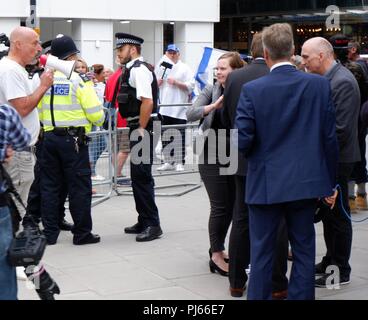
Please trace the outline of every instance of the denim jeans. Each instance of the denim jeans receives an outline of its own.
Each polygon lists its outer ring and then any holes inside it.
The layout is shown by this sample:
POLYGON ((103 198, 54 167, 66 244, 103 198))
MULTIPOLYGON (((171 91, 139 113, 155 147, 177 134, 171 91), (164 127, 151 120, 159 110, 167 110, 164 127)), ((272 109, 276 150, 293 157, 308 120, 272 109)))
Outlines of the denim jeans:
POLYGON ((17 287, 15 267, 10 266, 7 260, 7 252, 10 245, 13 237, 12 232, 12 226, 10 213, 8 207, 0 207, 0 300, 17 300, 17 287))

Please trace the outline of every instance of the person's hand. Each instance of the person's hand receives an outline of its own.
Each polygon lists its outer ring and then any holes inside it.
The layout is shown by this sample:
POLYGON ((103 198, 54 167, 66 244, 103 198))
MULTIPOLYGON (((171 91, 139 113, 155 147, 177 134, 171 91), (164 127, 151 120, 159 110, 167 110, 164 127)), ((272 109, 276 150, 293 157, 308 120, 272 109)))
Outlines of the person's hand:
POLYGON ((144 137, 144 133, 145 129, 141 127, 140 127, 137 129, 139 134, 142 138, 144 137))
POLYGON ((11 160, 14 154, 14 151, 11 146, 8 146, 6 150, 6 153, 4 161, 5 163, 9 163, 11 160))
POLYGON ((176 86, 176 80, 172 78, 168 78, 167 81, 169 84, 174 86, 175 84, 176 86))
POLYGON ((54 81, 54 71, 50 69, 48 69, 41 75, 40 80, 40 86, 42 86, 48 88, 52 86, 54 81))
POLYGON ((164 80, 162 79, 158 79, 157 83, 158 81, 158 85, 159 87, 163 84, 164 80))
POLYGON ((338 192, 339 191, 335 190, 333 195, 329 197, 324 198, 325 202, 329 205, 330 205, 330 209, 333 209, 335 205, 338 194, 338 192))
POLYGON ((223 95, 219 97, 214 104, 216 110, 217 109, 221 109, 223 106, 223 97, 224 99, 223 95))

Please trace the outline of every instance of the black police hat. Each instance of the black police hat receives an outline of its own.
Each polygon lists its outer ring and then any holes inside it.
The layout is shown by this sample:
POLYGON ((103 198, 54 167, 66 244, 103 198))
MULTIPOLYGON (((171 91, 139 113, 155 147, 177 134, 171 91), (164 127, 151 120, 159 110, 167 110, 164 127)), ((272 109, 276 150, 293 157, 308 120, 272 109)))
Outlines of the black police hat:
POLYGON ((54 39, 51 44, 51 54, 57 57, 62 60, 67 58, 72 55, 80 52, 77 48, 72 38, 68 36, 64 35, 61 35, 61 36, 54 39))
POLYGON ((329 40, 334 49, 348 49, 348 45, 350 41, 350 39, 346 36, 342 34, 339 34, 332 36, 329 40))
POLYGON ((43 53, 46 54, 50 52, 51 50, 51 46, 52 40, 50 40, 43 42, 41 45, 41 46, 43 49, 43 53))
POLYGON ((116 41, 116 48, 114 49, 117 49, 121 47, 126 44, 139 45, 139 46, 143 44, 144 40, 141 38, 130 34, 124 33, 116 33, 115 36, 117 38, 116 41))

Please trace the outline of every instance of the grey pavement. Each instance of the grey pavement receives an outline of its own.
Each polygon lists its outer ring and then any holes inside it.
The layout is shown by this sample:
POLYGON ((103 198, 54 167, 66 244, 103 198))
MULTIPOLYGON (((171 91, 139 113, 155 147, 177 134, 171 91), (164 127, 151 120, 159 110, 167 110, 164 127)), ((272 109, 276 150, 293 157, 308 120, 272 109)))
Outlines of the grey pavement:
MULTIPOLYGON (((217 274, 211 274, 208 265, 208 254, 209 242, 207 229, 209 212, 209 203, 205 188, 203 187, 179 197, 157 197, 157 203, 160 211, 161 223, 164 233, 160 239, 144 243, 135 242, 135 235, 124 234, 123 228, 135 224, 137 217, 133 197, 128 195, 113 197, 92 209, 95 232, 101 235, 102 239, 100 244, 77 246, 72 245, 72 235, 68 232, 61 232, 57 245, 47 248, 43 260, 48 271, 57 282, 61 290, 61 295, 55 297, 59 300, 201 300, 240 300, 231 297, 228 292, 228 279, 217 274)), ((368 221, 360 224, 354 224, 353 247, 351 260, 352 270, 351 283, 338 290, 316 289, 316 299, 368 299, 368 221)), ((156 185, 176 183, 195 182, 199 181, 198 173, 186 175, 156 178, 156 185)), ((18 281, 20 299, 38 300, 38 296, 26 281, 18 281)), ((321 223, 316 226, 317 240, 317 262, 325 252, 321 223)), ((361 212, 353 216, 354 219, 361 219, 368 216, 368 212, 361 212)))

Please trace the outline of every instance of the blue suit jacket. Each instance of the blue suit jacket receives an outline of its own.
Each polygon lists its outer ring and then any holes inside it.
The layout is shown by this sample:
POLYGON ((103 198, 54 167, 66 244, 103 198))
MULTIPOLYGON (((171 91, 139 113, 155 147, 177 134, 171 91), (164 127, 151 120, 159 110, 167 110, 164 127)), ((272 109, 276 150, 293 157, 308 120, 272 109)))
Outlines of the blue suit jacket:
POLYGON ((237 108, 236 125, 238 129, 238 146, 241 152, 245 152, 249 160, 247 181, 246 200, 247 204, 270 204, 330 196, 335 185, 338 150, 336 135, 335 109, 331 97, 331 91, 329 81, 321 76, 309 74, 298 71, 291 65, 277 67, 268 75, 244 85, 237 108))

